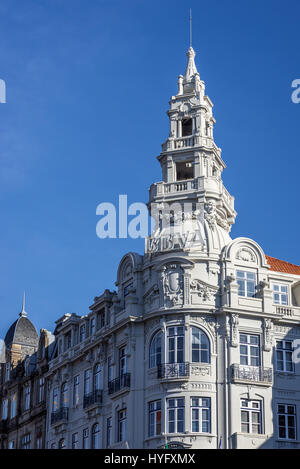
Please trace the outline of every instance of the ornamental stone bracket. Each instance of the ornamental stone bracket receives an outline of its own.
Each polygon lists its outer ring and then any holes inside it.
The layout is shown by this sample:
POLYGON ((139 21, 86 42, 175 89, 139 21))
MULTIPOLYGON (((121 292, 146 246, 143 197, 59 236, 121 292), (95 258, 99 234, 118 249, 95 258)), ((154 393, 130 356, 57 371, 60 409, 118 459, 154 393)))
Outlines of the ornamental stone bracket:
POLYGON ((214 286, 215 285, 210 285, 198 279, 195 279, 190 283, 191 295, 195 294, 204 302, 210 302, 215 300, 215 297, 218 290, 218 287, 214 286))
POLYGON ((239 315, 237 314, 232 314, 230 321, 231 329, 231 346, 234 347, 238 347, 239 343, 239 333, 238 329, 239 323, 239 315))
POLYGON ((264 350, 267 351, 271 351, 272 349, 273 334, 272 332, 273 328, 273 324, 271 319, 264 319, 263 323, 264 341, 264 350))

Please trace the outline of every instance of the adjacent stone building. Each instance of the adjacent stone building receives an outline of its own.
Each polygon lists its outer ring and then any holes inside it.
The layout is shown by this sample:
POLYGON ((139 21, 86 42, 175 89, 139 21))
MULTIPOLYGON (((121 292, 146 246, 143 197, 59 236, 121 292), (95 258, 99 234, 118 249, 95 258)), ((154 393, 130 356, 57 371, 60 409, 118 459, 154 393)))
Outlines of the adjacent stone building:
MULTIPOLYGON (((222 173, 225 168, 220 149, 214 142, 213 130, 215 122, 212 102, 205 93, 205 86, 196 69, 194 51, 191 46, 187 53, 188 62, 185 74, 178 77, 178 93, 171 97, 169 110, 170 132, 158 158, 162 171, 162 181, 152 184, 149 193, 149 208, 157 222, 156 229, 147 240, 144 255, 129 253, 122 258, 117 272, 116 291, 106 291, 95 299, 87 315, 66 314, 56 321, 55 340, 51 344, 46 367, 40 368, 37 354, 35 374, 37 380, 40 369, 47 385, 46 448, 140 448, 153 449, 166 447, 189 448, 300 448, 300 369, 297 352, 300 342, 300 267, 265 255, 261 247, 253 240, 246 238, 230 239, 230 229, 236 218, 233 199, 222 183, 222 173)), ((37 334, 32 351, 38 353, 37 334)), ((4 440, 12 439, 6 428, 4 440)), ((3 384, 0 391, 8 393, 7 385, 3 384)), ((32 435, 37 426, 32 419, 32 435)), ((7 424, 2 411, 2 425, 7 424)))
POLYGON ((51 344, 54 340, 54 336, 46 330, 41 331, 40 337, 31 321, 29 320, 25 311, 23 301, 23 307, 18 319, 10 327, 5 337, 5 363, 1 364, 0 383, 0 449, 41 449, 45 447, 46 437, 46 393, 47 389, 44 374, 48 368, 48 356, 51 352, 51 344))

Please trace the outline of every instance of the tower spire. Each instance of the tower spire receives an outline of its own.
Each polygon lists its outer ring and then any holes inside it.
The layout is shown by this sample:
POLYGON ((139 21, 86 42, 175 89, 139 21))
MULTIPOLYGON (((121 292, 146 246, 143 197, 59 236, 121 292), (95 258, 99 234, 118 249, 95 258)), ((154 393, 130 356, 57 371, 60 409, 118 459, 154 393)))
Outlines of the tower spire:
POLYGON ((21 317, 25 317, 27 316, 27 312, 25 310, 25 290, 23 294, 22 306, 22 310, 20 314, 21 317))
POLYGON ((189 44, 191 48, 192 46, 192 9, 190 8, 189 26, 190 26, 189 30, 190 36, 190 40, 189 42, 191 43, 189 44))

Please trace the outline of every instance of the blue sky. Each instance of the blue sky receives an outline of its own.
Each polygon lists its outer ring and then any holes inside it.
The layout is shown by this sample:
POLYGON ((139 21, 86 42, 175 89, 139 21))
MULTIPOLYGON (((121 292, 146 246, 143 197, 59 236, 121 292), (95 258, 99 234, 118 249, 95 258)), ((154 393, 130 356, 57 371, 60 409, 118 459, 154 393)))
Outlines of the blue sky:
POLYGON ((128 194, 128 202, 147 201, 149 184, 162 178, 156 157, 168 133, 167 107, 170 96, 176 93, 177 75, 185 71, 188 42, 188 24, 189 6, 193 11, 193 43, 198 71, 215 106, 215 140, 227 165, 223 178, 227 188, 236 198, 237 219, 231 236, 247 236, 256 240, 269 255, 300 264, 299 229, 299 138, 300 106, 291 102, 291 82, 300 76, 299 24, 300 4, 298 0, 223 0, 186 2, 170 0, 148 2, 135 0, 2 0, 0 6, 0 76, 7 84, 7 104, 0 104, 0 336, 4 335, 8 327, 20 312, 23 290, 27 295, 26 309, 37 328, 54 329, 56 319, 66 312, 87 313, 93 298, 107 288, 113 289, 119 260, 128 251, 143 252, 144 240, 101 240, 96 237, 96 206, 103 201, 116 202, 119 194, 128 194))

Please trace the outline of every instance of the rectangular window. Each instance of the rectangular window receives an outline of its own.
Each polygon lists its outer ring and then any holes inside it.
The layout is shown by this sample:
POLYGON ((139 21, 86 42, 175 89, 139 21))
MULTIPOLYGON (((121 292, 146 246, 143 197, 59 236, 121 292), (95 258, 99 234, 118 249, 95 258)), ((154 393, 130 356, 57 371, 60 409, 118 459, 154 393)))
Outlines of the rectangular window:
POLYGON ((78 375, 74 377, 73 384, 73 405, 75 406, 79 404, 79 389, 80 379, 79 375, 78 375))
POLYGON ((91 386, 91 369, 87 369, 89 370, 85 370, 84 375, 84 396, 85 396, 89 395, 92 391, 91 386))
POLYGON ((278 435, 280 439, 291 440, 296 440, 296 409, 295 405, 283 404, 278 404, 277 411, 278 409, 278 435))
POLYGON ((113 379, 113 371, 112 358, 110 355, 108 358, 108 382, 111 382, 113 379))
POLYGON ((127 371, 127 360, 126 351, 126 347, 123 347, 119 349, 119 375, 120 377, 124 375, 127 371))
POLYGON ((58 387, 55 387, 53 390, 52 408, 53 413, 54 412, 58 410, 58 387))
POLYGON ((15 393, 12 395, 11 404, 11 418, 12 418, 16 417, 17 409, 17 393, 15 393))
POLYGON ((105 310, 103 307, 97 314, 97 328, 98 330, 104 327, 105 325, 105 310))
POLYGON ((160 400, 158 401, 154 401, 149 403, 149 436, 156 436, 161 434, 162 426, 162 417, 161 402, 160 400))
POLYGON ((42 437, 40 436, 36 438, 36 449, 43 449, 42 441, 42 437))
POLYGON ((168 327, 167 331, 168 339, 167 343, 168 349, 168 363, 184 363, 184 326, 178 326, 176 327, 168 327))
POLYGON ((248 334, 240 333, 240 365, 260 366, 260 337, 257 335, 248 334))
POLYGON ((84 324, 83 323, 80 327, 80 342, 84 341, 86 337, 86 325, 84 324))
POLYGON ((119 442, 127 440, 126 439, 126 409, 123 409, 118 412, 118 440, 119 442))
POLYGON ((111 446, 112 442, 112 417, 109 417, 107 420, 107 440, 106 447, 109 448, 111 446))
POLYGON ((72 449, 79 449, 78 442, 78 433, 76 432, 77 433, 73 433, 72 436, 72 449))
POLYGON ((93 318, 95 317, 91 318, 90 323, 90 335, 93 335, 95 332, 96 327, 95 324, 95 318, 93 318))
POLYGON ((3 399, 2 404, 2 420, 6 420, 8 417, 8 399, 3 399))
POLYGON ((288 305, 288 287, 287 285, 277 284, 273 284, 273 300, 274 304, 283 305, 288 305))
POLYGON ((31 449, 31 435, 30 433, 26 433, 21 439, 21 448, 24 449, 31 449))
POLYGON ((31 389, 30 385, 29 385, 25 387, 24 396, 25 396, 24 403, 24 410, 26 411, 30 409, 30 401, 31 389))
POLYGON ((256 276, 254 272, 242 271, 237 271, 238 294, 239 296, 248 297, 254 297, 255 295, 256 280, 256 276))
POLYGON ((44 378, 40 378, 38 382, 38 403, 40 403, 44 401, 44 394, 45 382, 44 378))
POLYGON ((69 332, 64 335, 64 351, 69 350, 67 349, 71 348, 71 332, 69 332))
POLYGON ((83 431, 83 449, 88 449, 89 447, 89 432, 88 428, 85 428, 83 431))
POLYGON ((167 415, 168 433, 184 433, 184 423, 185 403, 184 398, 178 398, 174 399, 167 399, 167 415))
POLYGON ((292 372, 294 372, 293 355, 293 342, 291 341, 282 340, 276 342, 276 365, 277 371, 292 372))
POLYGON ((196 432, 211 433, 211 410, 210 398, 191 398, 191 431, 196 432))
POLYGON ((260 434, 262 433, 261 422, 261 401, 254 401, 243 399, 241 401, 241 431, 244 433, 249 433, 260 434))

